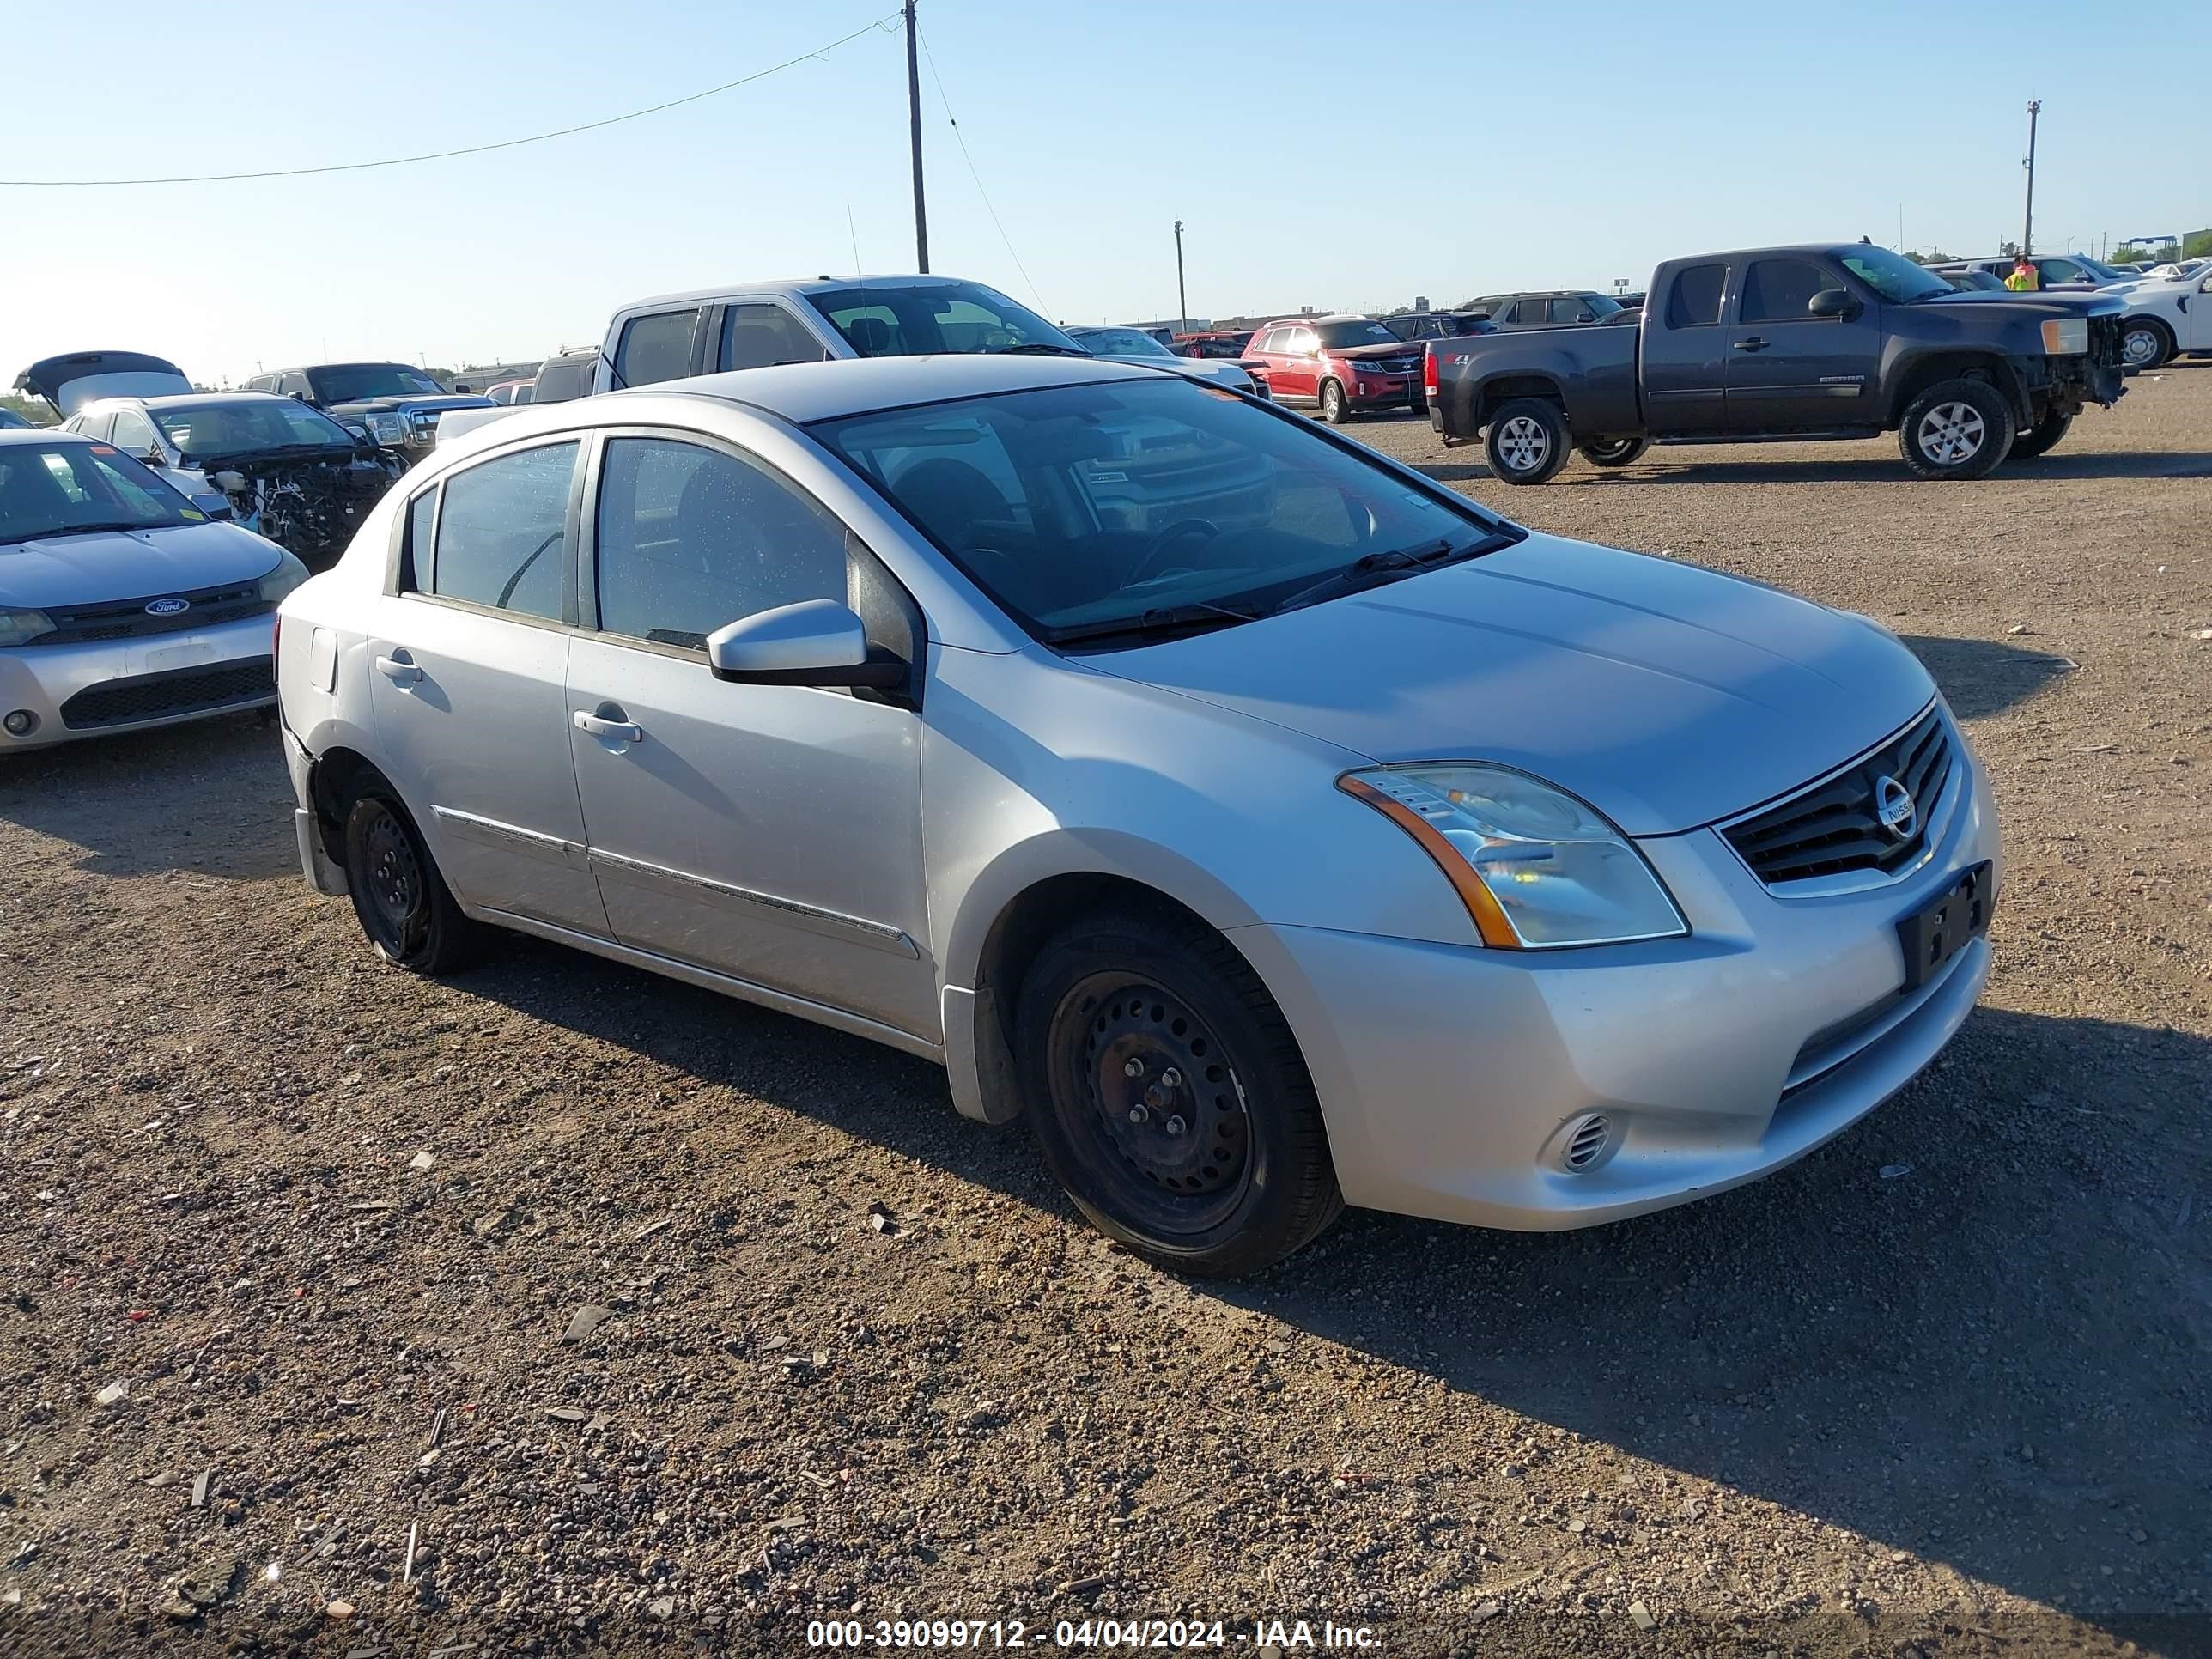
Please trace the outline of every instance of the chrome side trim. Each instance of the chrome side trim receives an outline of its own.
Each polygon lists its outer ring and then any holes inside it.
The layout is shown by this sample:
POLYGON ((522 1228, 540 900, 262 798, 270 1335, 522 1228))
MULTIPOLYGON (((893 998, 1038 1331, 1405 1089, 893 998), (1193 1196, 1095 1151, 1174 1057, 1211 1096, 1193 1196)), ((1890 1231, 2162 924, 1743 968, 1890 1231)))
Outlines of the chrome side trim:
POLYGON ((460 837, 505 851, 514 852, 578 871, 586 871, 586 848, 562 838, 434 804, 430 812, 440 826, 460 837))
POLYGON ((747 915, 768 914, 775 919, 811 931, 919 961, 921 953, 912 938, 896 926, 840 913, 594 848, 588 849, 588 865, 594 875, 683 899, 701 900, 747 915))
POLYGON ((519 914, 488 908, 470 913, 495 924, 778 1012, 852 1034, 943 1065, 945 1059, 943 1046, 934 1041, 848 1012, 669 957, 519 914))

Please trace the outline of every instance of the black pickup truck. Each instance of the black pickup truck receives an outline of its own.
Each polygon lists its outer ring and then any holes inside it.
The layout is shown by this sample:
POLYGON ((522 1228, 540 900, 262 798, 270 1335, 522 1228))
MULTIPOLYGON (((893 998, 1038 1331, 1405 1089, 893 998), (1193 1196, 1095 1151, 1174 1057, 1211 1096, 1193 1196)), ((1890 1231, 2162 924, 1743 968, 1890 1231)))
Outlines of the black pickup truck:
POLYGON ((1896 430, 1905 464, 1918 477, 1980 477, 2007 459, 2035 457, 2053 447, 2086 404, 2110 406, 2122 395, 2121 300, 2103 295, 1963 292, 1887 248, 1856 243, 1753 249, 1671 261, 1656 269, 1640 322, 1618 315, 1604 325, 1530 329, 1430 343, 1426 375, 1431 424, 1449 446, 1484 436, 1490 466, 1507 483, 1535 484, 1553 477, 1575 448, 1598 466, 1626 465, 1654 443, 1860 438, 1896 430))
POLYGON ((397 362, 355 362, 305 366, 259 374, 247 380, 245 390, 269 391, 295 397, 367 435, 385 452, 408 466, 428 453, 434 443, 439 418, 453 409, 496 407, 489 398, 471 394, 465 383, 450 393, 434 377, 411 365, 397 362))

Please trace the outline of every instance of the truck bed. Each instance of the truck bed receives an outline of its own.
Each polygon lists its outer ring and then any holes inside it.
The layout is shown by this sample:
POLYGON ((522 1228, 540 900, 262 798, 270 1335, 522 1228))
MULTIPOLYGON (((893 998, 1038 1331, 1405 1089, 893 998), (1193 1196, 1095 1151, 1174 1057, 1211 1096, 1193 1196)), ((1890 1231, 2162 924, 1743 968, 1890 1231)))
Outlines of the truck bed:
POLYGON ((1521 329, 1429 343, 1436 364, 1435 427, 1449 442, 1473 439, 1501 403, 1518 395, 1547 396, 1564 400, 1570 425, 1578 438, 1633 434, 1644 426, 1637 383, 1641 321, 1521 329))

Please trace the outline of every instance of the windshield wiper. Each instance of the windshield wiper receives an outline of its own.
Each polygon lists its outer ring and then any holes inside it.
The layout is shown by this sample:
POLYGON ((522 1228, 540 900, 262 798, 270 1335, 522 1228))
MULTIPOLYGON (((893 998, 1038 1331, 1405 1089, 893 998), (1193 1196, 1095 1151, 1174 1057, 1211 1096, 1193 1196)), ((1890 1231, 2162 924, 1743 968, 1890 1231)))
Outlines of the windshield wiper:
POLYGON ((1275 615, 1305 607, 1342 594, 1377 586, 1449 563, 1475 557, 1520 542, 1527 532, 1500 529, 1473 543, 1455 546, 1448 537, 1408 549, 1382 550, 1364 555, 1350 566, 1297 591, 1275 605, 1269 614, 1275 615))
POLYGON ((135 521, 96 522, 58 524, 36 531, 11 537, 12 540, 25 541, 90 533, 136 531, 166 526, 161 524, 149 524, 135 521))
POLYGON ((990 349, 989 355, 1039 355, 1088 357, 1094 355, 1079 348, 1073 348, 1046 343, 1037 342, 1018 343, 990 349))
POLYGON ((1152 608, 1136 616, 1048 629, 1043 637, 1052 645, 1126 635, 1141 635, 1233 626, 1258 620, 1252 613, 1208 602, 1198 601, 1173 606, 1152 608))

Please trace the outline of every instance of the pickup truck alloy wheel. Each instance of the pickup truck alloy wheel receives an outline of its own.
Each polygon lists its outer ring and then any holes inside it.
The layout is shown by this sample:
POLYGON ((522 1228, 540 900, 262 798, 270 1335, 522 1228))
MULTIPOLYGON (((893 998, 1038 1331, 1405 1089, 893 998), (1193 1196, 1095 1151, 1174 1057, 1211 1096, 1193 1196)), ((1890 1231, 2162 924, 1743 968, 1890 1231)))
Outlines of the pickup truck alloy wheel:
POLYGON ((2139 319, 2128 324, 2123 334, 2121 348, 2124 368, 2130 370, 2143 371, 2161 367, 2170 356, 2172 349, 2170 337, 2157 321, 2139 319))
POLYGON ((1139 914, 1108 915, 1075 924, 1047 946, 1024 979, 1018 1023, 1023 1087, 1041 1149, 1079 1208, 1101 1230, 1172 1269, 1211 1273, 1248 1273, 1280 1258, 1313 1237, 1341 1207, 1312 1085, 1279 1011, 1234 947, 1200 924, 1139 914))
POLYGON ((1340 381, 1331 379, 1323 381, 1321 390, 1321 414, 1324 422, 1332 425, 1343 425, 1348 418, 1349 410, 1343 388, 1340 381))
POLYGON ((1537 484, 1547 481, 1558 472, 1570 453, 1570 438, 1561 410, 1553 404, 1537 398, 1520 398, 1507 403, 1492 415, 1486 436, 1486 454, 1492 469, 1504 482, 1514 484, 1537 484))
POLYGON ((1977 478, 1987 476, 2012 453, 2016 428, 2010 405, 1996 389, 1984 382, 1963 379, 1941 382, 1922 392, 1905 410, 1899 428, 1899 449, 1910 470, 1923 478, 1977 478))
POLYGON ((403 805, 374 784, 355 793, 343 819, 348 891, 362 927, 380 957, 403 969, 431 975, 453 971, 476 958, 483 930, 459 909, 403 805))

